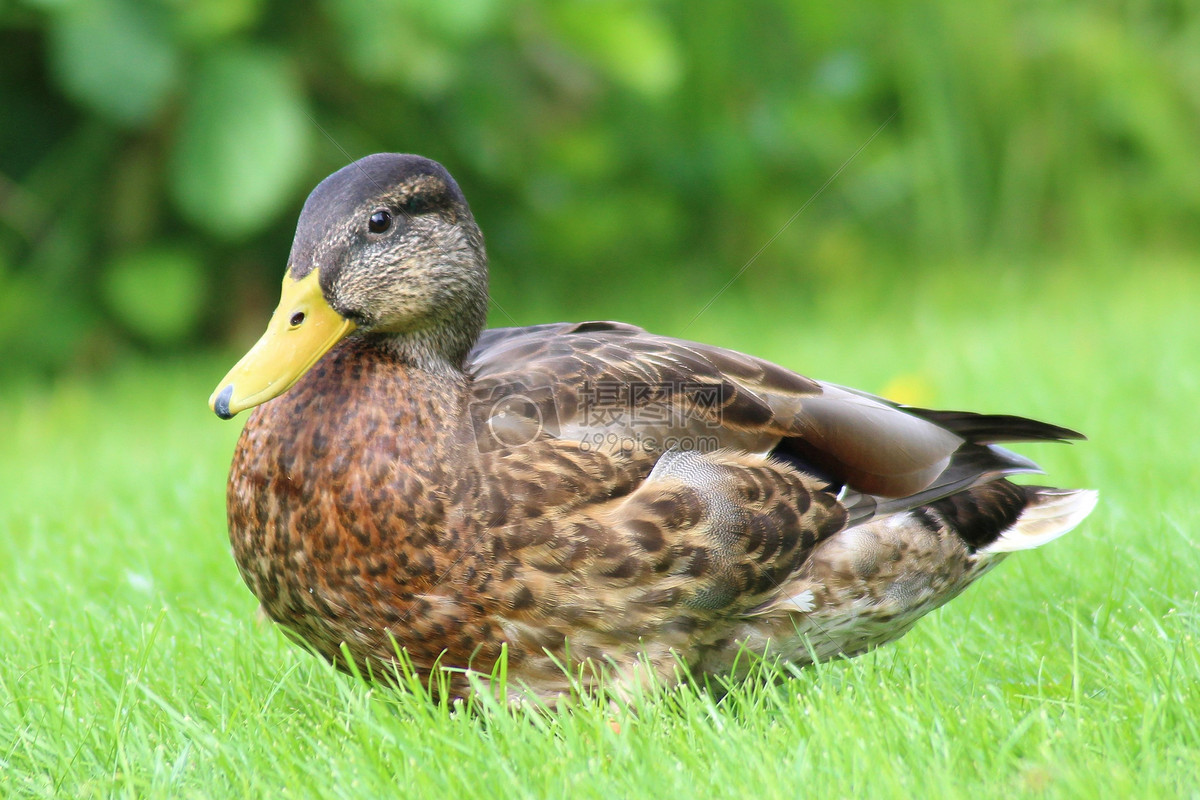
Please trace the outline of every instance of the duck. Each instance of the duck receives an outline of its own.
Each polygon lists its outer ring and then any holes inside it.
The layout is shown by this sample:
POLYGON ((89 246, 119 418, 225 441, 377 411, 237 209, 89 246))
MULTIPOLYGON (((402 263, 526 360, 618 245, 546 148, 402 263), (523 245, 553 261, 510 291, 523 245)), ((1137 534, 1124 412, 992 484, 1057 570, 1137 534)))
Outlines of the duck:
POLYGON ((768 657, 799 666, 867 652, 905 635, 918 619, 952 599, 1013 552, 1039 547, 1075 528, 1097 504, 1097 492, 1015 483, 1010 477, 1040 468, 1001 443, 1080 440, 1074 430, 1021 417, 912 407, 801 375, 757 357, 604 321, 487 329, 488 261, 482 233, 457 182, 440 163, 415 155, 382 153, 353 162, 319 182, 302 207, 278 305, 261 338, 219 383, 208 404, 221 420, 253 408, 236 445, 227 487, 228 533, 239 572, 266 616, 312 652, 345 670, 382 682, 413 674, 438 694, 461 698, 484 687, 552 703, 581 691, 627 696, 689 676, 737 680, 748 664, 768 657))

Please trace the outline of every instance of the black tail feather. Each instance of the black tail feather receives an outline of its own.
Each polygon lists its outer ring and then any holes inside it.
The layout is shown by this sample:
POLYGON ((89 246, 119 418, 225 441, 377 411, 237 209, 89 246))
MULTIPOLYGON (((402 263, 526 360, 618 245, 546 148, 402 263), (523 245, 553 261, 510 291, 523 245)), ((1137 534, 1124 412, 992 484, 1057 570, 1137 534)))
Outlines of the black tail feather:
POLYGON ((1015 524, 1040 488, 1017 485, 1004 480, 997 480, 948 496, 929 504, 927 508, 937 513, 951 530, 958 534, 972 551, 981 549, 991 544, 1005 531, 1015 524))
POLYGON ((973 443, 982 444, 993 444, 1003 442, 1025 442, 1086 440, 1085 436, 1077 431, 1027 418, 1013 415, 982 414, 962 411, 945 411, 906 406, 898 406, 903 410, 949 430, 973 443))

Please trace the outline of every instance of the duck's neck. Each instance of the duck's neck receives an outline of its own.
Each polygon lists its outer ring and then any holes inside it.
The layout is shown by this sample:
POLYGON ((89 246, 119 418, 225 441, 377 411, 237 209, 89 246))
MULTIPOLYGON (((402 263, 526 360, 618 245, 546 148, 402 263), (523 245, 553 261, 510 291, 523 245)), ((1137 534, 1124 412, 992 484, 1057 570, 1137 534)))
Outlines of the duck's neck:
POLYGON ((360 334, 371 346, 386 352, 407 366, 433 374, 464 373, 468 356, 483 330, 486 320, 487 298, 486 290, 478 299, 460 312, 447 318, 433 321, 419 328, 396 331, 383 331, 360 334))
POLYGON ((399 333, 372 333, 363 335, 364 344, 388 354, 409 369, 441 376, 451 377, 462 374, 469 346, 460 354, 461 346, 451 347, 445 336, 437 329, 399 333))

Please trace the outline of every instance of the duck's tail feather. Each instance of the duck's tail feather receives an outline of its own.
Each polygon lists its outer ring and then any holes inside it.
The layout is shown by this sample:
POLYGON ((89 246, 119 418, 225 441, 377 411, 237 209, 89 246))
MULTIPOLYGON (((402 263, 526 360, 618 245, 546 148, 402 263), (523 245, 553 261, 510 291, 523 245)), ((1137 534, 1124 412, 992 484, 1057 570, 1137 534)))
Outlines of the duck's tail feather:
POLYGON ((1096 506, 1098 499, 1098 492, 1094 490, 1069 490, 1029 486, 1024 488, 1030 500, 1016 522, 980 551, 988 554, 1005 553, 1036 548, 1061 536, 1073 529, 1087 517, 1096 506))
POLYGON ((962 411, 945 411, 906 406, 898 406, 903 410, 947 429, 971 442, 979 444, 993 444, 1004 442, 1066 441, 1087 439, 1083 434, 1067 428, 1015 415, 985 414, 962 411))

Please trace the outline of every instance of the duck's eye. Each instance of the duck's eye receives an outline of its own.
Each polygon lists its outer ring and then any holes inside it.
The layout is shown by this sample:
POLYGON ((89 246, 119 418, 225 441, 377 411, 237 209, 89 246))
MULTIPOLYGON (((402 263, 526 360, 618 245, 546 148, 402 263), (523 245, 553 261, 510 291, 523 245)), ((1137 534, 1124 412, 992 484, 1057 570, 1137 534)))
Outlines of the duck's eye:
POLYGON ((291 316, 289 321, 291 326, 294 327, 298 326, 303 323, 305 316, 304 312, 298 311, 291 316))
POLYGON ((372 233, 380 233, 384 232, 391 226, 392 220, 392 215, 386 210, 381 209, 374 212, 369 218, 368 227, 372 233))

